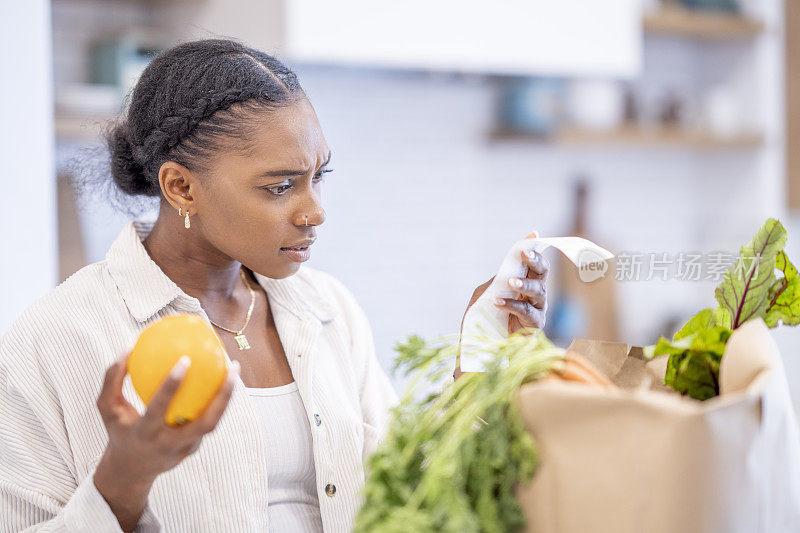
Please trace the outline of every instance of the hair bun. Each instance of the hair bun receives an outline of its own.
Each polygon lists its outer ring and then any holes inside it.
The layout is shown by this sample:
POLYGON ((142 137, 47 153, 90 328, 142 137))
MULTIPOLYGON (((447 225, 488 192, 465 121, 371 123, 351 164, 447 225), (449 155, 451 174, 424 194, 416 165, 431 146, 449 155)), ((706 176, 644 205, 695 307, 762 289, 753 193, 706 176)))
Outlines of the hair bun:
POLYGON ((138 161, 134 153, 135 149, 130 140, 126 122, 115 126, 109 133, 106 138, 111 160, 111 173, 114 181, 121 191, 129 195, 139 195, 156 196, 160 194, 160 187, 148 180, 143 167, 138 161))

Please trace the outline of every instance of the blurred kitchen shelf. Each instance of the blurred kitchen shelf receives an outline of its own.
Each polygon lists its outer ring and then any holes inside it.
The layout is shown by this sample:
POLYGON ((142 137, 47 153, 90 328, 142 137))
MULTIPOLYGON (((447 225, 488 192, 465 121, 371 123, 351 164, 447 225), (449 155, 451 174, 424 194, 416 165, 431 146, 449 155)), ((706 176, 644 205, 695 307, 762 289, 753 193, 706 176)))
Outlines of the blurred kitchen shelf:
POLYGON ((614 145, 652 147, 671 147, 693 149, 756 149, 763 145, 763 136, 757 133, 722 136, 702 130, 625 128, 609 131, 600 131, 566 128, 550 137, 544 137, 529 133, 510 130, 496 130, 490 134, 490 140, 495 142, 510 141, 522 141, 568 145, 614 145))
POLYGON ((117 117, 122 107, 122 96, 117 86, 98 84, 61 84, 56 86, 54 91, 55 115, 55 132, 57 141, 68 141, 77 142, 98 140, 109 122, 117 117))
POLYGON ((673 35, 706 39, 722 39, 753 38, 763 32, 764 24, 760 21, 734 14, 695 10, 676 7, 668 7, 654 13, 644 15, 644 32, 651 34, 673 35))

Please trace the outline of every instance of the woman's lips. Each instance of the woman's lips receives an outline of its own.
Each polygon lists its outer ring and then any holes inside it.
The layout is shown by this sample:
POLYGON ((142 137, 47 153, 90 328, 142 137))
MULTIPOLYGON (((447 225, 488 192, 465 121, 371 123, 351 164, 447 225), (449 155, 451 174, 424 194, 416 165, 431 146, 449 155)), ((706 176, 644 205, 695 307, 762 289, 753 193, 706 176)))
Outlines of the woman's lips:
POLYGON ((281 248, 280 251, 288 255, 291 260, 298 262, 304 262, 310 259, 310 247, 304 247, 302 248, 281 248))

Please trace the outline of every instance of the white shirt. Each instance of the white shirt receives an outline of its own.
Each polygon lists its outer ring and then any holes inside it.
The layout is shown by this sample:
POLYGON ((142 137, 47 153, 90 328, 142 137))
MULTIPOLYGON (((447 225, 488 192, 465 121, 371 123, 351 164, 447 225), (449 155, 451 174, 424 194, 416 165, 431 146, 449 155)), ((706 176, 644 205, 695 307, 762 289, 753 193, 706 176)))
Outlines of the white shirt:
POLYGON ((295 381, 282 386, 265 388, 246 388, 254 407, 262 434, 270 489, 269 514, 270 528, 273 533, 318 533, 322 531, 322 526, 313 453, 313 439, 311 429, 306 420, 305 409, 295 381))
MULTIPOLYGON (((129 222, 109 250, 105 260, 86 266, 24 311, 0 341, 0 528, 2 532, 23 530, 119 532, 118 522, 92 482, 93 472, 107 444, 107 434, 95 403, 106 370, 120 354, 130 350, 143 328, 165 316, 189 311, 209 320, 199 301, 183 292, 150 258, 140 240, 152 229, 152 222, 129 222)), ((359 494, 365 479, 364 460, 373 452, 385 428, 390 408, 398 399, 377 361, 369 322, 350 291, 331 275, 303 266, 291 277, 275 280, 256 273, 256 278, 269 296, 275 324, 300 394, 311 431, 321 519, 325 532, 350 532, 362 500, 359 494)), ((157 477, 137 531, 245 532, 268 531, 270 491, 264 449, 255 411, 242 382, 237 380, 229 406, 214 432, 206 436, 198 450, 171 470, 157 477)), ((145 408, 126 377, 122 394, 142 413, 145 408)))

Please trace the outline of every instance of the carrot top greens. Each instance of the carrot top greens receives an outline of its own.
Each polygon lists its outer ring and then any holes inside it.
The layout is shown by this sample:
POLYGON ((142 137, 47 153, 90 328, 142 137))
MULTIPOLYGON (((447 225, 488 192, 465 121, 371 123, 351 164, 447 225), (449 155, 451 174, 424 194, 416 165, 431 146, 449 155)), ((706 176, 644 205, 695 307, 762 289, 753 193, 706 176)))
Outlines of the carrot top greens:
POLYGON ((415 335, 395 347, 399 354, 394 366, 414 375, 412 383, 396 408, 386 437, 368 463, 369 474, 364 490, 365 501, 356 519, 355 533, 405 533, 411 531, 430 531, 460 533, 481 532, 502 533, 520 530, 526 521, 514 493, 515 485, 531 480, 537 464, 535 441, 526 431, 514 403, 516 393, 522 384, 544 376, 562 360, 563 350, 552 345, 538 329, 525 329, 501 340, 479 339, 486 351, 496 355, 483 372, 466 374, 439 393, 424 392, 425 385, 436 382, 451 372, 458 348, 457 339, 443 339, 429 343, 415 335))

